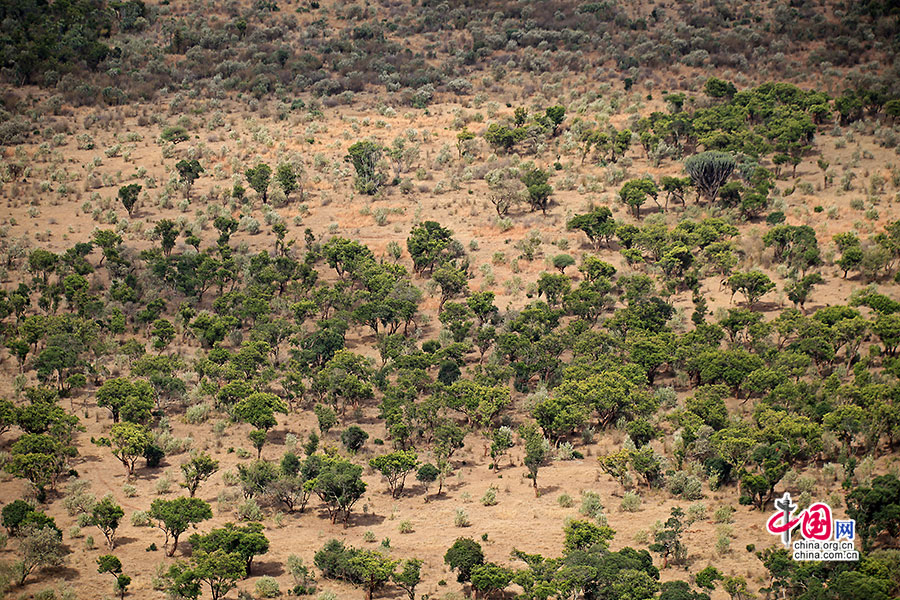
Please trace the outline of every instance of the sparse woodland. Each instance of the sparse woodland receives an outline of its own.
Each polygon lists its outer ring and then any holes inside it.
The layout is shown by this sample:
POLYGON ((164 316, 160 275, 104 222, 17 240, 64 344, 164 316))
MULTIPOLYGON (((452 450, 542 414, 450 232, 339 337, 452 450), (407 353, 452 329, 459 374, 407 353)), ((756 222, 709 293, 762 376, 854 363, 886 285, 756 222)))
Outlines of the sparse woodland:
POLYGON ((900 56, 900 10, 893 2, 743 2, 308 1, 194 2, 0 0, 0 470, 0 593, 10 598, 319 598, 674 600, 887 600, 900 597, 900 56), (800 508, 827 501, 837 517, 855 519, 860 562, 796 562, 764 525, 785 490, 800 508))

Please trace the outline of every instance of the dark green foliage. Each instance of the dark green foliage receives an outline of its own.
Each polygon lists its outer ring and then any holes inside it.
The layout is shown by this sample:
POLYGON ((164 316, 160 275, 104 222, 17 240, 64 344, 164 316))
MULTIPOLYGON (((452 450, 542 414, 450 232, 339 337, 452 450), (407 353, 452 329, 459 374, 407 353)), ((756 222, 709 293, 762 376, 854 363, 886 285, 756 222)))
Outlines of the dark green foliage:
POLYGON ((368 195, 375 195, 385 183, 386 176, 379 166, 380 161, 384 151, 383 147, 371 141, 360 141, 349 147, 345 160, 353 165, 356 172, 355 187, 361 193, 368 195))
POLYGON ((369 434, 359 427, 355 425, 352 425, 341 433, 341 440, 346 449, 350 452, 354 454, 362 448, 369 436, 369 434))
POLYGON ((271 175, 271 168, 267 165, 263 163, 259 163, 255 167, 249 168, 245 171, 245 176, 251 188, 253 188, 262 200, 263 204, 267 203, 267 196, 271 175))
POLYGON ((484 564, 484 554, 480 545, 470 538, 461 538, 457 539, 445 554, 444 561, 451 569, 457 571, 457 581, 462 582, 469 581, 473 569, 478 566, 484 564))
POLYGON ((192 534, 189 539, 193 551, 201 550, 208 553, 212 553, 219 550, 240 556, 245 563, 245 577, 249 577, 251 573, 252 561, 256 557, 267 553, 269 549, 269 541, 263 533, 263 525, 259 523, 250 523, 245 526, 239 526, 232 523, 226 523, 224 527, 215 529, 206 534, 192 534))

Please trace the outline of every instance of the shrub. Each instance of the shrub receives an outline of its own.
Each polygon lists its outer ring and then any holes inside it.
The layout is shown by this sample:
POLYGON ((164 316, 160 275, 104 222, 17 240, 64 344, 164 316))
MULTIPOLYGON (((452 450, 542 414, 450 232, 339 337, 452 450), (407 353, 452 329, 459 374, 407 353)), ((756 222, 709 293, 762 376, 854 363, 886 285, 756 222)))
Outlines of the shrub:
POLYGON ((668 479, 667 487, 670 493, 685 500, 697 500, 702 498, 702 482, 697 478, 683 471, 678 471, 668 479))
POLYGON ((733 514, 735 510, 731 505, 722 505, 714 511, 713 516, 715 523, 721 524, 725 524, 733 522, 733 514))
POLYGON ((402 534, 406 534, 413 533, 414 529, 412 524, 410 520, 402 520, 399 525, 399 532, 402 534))
POLYGON ((582 515, 599 520, 603 517, 603 506, 601 500, 600 494, 597 492, 586 490, 581 493, 582 501, 579 511, 582 515))
POLYGON ((461 528, 470 526, 470 521, 467 512, 463 509, 457 508, 455 512, 454 521, 454 525, 461 528))
POLYGON ((495 506, 498 502, 496 496, 498 489, 494 486, 490 486, 486 491, 482 497, 480 501, 485 506, 495 506))
POLYGON ((148 527, 152 525, 152 521, 147 511, 143 511, 137 510, 132 513, 130 519, 132 526, 137 527, 148 527))
POLYGON ((243 521, 261 521, 264 516, 262 510, 257 502, 254 498, 249 498, 237 506, 237 514, 239 519, 243 521))
POLYGON ((634 492, 628 491, 624 494, 620 507, 622 511, 629 512, 636 512, 640 509, 641 503, 641 499, 640 495, 634 492))
POLYGON ((570 508, 574 505, 574 501, 570 495, 563 493, 558 498, 558 504, 563 508, 570 508))
POLYGON ((273 577, 267 576, 262 576, 257 581, 254 587, 255 594, 261 598, 274 598, 280 596, 280 588, 278 582, 273 577))

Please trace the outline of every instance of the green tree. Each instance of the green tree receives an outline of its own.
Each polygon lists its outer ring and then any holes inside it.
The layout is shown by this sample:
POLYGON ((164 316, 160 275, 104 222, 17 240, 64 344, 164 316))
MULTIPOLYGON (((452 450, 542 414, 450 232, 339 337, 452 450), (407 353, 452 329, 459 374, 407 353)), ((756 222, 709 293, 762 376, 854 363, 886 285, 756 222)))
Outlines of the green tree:
POLYGON ((131 578, 122 573, 122 565, 120 559, 113 555, 102 555, 97 558, 98 569, 98 573, 102 574, 107 573, 111 574, 115 579, 115 591, 120 594, 120 598, 124 598, 128 586, 131 582, 131 578))
POLYGON ((436 466, 430 463, 425 463, 419 467, 416 476, 417 481, 423 484, 425 491, 425 501, 428 502, 428 489, 431 484, 436 481, 440 473, 436 466))
POLYGON ((454 543, 446 552, 444 558, 444 562, 453 570, 457 571, 457 581, 462 583, 470 580, 472 570, 479 565, 484 564, 484 554, 480 545, 470 538, 459 537, 454 543))
POLYGON ((447 300, 457 295, 464 293, 468 288, 468 275, 464 269, 458 268, 451 263, 446 263, 434 270, 433 279, 441 289, 441 297, 438 308, 438 314, 440 315, 447 300))
POLYGON ((416 273, 421 273, 426 270, 433 272, 436 266, 448 259, 453 258, 455 253, 451 251, 453 244, 452 232, 435 221, 425 221, 412 229, 406 243, 408 250, 413 261, 413 268, 416 273))
POLYGON ((356 454, 361 449, 365 442, 369 438, 369 434, 359 427, 355 425, 352 425, 341 433, 341 440, 346 449, 352 454, 356 454))
POLYGON ((220 549, 212 552, 198 551, 192 555, 192 574, 198 580, 206 583, 210 588, 212 600, 221 600, 232 589, 236 586, 237 581, 246 576, 244 561, 238 553, 230 553, 220 549))
POLYGON ((151 330, 151 336, 153 340, 153 347, 161 352, 174 340, 176 333, 174 325, 168 319, 158 319, 153 322, 151 330))
MULTIPOLYGON (((171 500, 157 498, 152 502, 149 513, 150 517, 157 521, 157 526, 165 533, 165 545, 167 546, 171 537, 173 544, 167 551, 167 556, 173 556, 177 548, 179 537, 186 531, 188 527, 204 520, 212 518, 212 512, 209 504, 197 498, 183 497, 171 500)), ((243 562, 241 568, 243 572, 243 562)))
POLYGON ((105 537, 110 550, 114 549, 115 545, 115 534, 121 519, 124 515, 123 509, 113 501, 112 496, 107 495, 99 502, 95 504, 91 512, 90 520, 91 524, 99 528, 105 537))
POLYGON ((470 576, 472 587, 478 593, 482 595, 486 598, 490 597, 495 592, 504 590, 513 580, 514 574, 512 570, 493 563, 488 562, 472 568, 470 576))
POLYGON ((532 213, 539 208, 545 215, 549 204, 550 197, 553 192, 553 188, 548 183, 550 173, 537 167, 524 172, 521 177, 521 181, 525 185, 528 195, 528 199, 532 213))
POLYGON ((183 159, 174 165, 180 176, 181 182, 185 189, 186 196, 190 198, 190 191, 197 178, 205 171, 196 159, 183 159))
POLYGON ((288 406, 274 394, 261 392, 257 392, 238 402, 232 412, 234 417, 251 425, 256 429, 267 431, 277 424, 275 413, 287 414, 288 406))
POLYGON ((118 423, 121 416, 125 420, 141 423, 149 420, 151 410, 153 406, 155 393, 149 382, 142 380, 132 381, 126 378, 113 378, 105 381, 97 391, 96 396, 98 407, 104 407, 110 410, 114 423, 118 423))
POLYGON ((200 550, 210 553, 220 550, 230 554, 236 554, 244 561, 245 577, 251 576, 252 563, 255 557, 266 554, 269 550, 270 544, 268 539, 263 533, 263 525, 259 523, 250 523, 245 526, 238 526, 232 523, 226 523, 224 527, 215 529, 206 534, 194 534, 190 536, 189 541, 193 551, 200 550))
POLYGON ((566 111, 565 107, 558 105, 548 107, 545 111, 545 115, 547 118, 553 125, 552 135, 555 136, 559 126, 564 120, 566 111))
POLYGON ((19 584, 23 585, 28 575, 38 568, 57 567, 63 564, 65 557, 69 552, 63 544, 61 535, 57 528, 49 526, 27 528, 23 533, 17 555, 19 563, 19 584))
POLYGON ((135 462, 142 457, 153 440, 150 431, 143 425, 131 422, 123 422, 112 425, 109 438, 99 438, 96 444, 110 447, 113 454, 124 466, 129 478, 133 474, 135 462))
POLYGON ((354 575, 360 582, 366 593, 366 600, 372 600, 375 591, 390 580, 399 561, 388 558, 378 552, 365 550, 360 550, 352 555, 348 561, 348 566, 352 571, 354 575))
POLYGON ((531 423, 520 428, 519 434, 524 439, 525 445, 525 465, 529 472, 530 478, 532 479, 535 496, 539 495, 537 483, 537 475, 540 467, 544 461, 546 456, 546 451, 544 438, 539 432, 535 423, 531 423))
POLYGON ((119 188, 118 193, 118 197, 128 213, 129 217, 131 217, 139 196, 142 186, 135 184, 129 184, 119 188))
POLYGON ((415 589, 421 580, 421 571, 422 561, 418 559, 406 559, 401 564, 401 569, 392 573, 391 579, 394 584, 404 590, 408 595, 410 600, 415 600, 415 589))
POLYGON ((271 175, 271 168, 267 165, 263 163, 259 163, 254 167, 250 168, 245 171, 245 177, 250 185, 261 198, 263 203, 267 204, 267 196, 271 175))
POLYGON ((619 192, 619 196, 622 201, 631 208, 634 214, 635 218, 640 218, 640 207, 645 203, 648 196, 655 200, 658 196, 658 189, 654 181, 648 178, 642 179, 633 179, 626 182, 621 188, 619 192))
POLYGON ((291 164, 286 163, 282 163, 277 166, 275 174, 275 178, 284 192, 285 196, 288 196, 298 189, 297 178, 297 174, 291 164))
POLYGON ((685 527, 682 519, 684 512, 680 507, 672 507, 670 518, 666 521, 663 528, 654 532, 654 542, 649 546, 650 550, 660 555, 663 560, 663 568, 667 567, 670 561, 675 564, 683 562, 687 555, 687 550, 683 542, 683 535, 685 527))
POLYGON ((588 521, 572 519, 568 522, 564 529, 565 540, 564 545, 565 551, 569 553, 580 550, 585 551, 597 547, 603 550, 607 550, 609 546, 609 542, 614 536, 615 532, 607 526, 600 526, 588 521))
POLYGON ((371 141, 366 140, 357 142, 349 147, 345 160, 353 165, 356 172, 355 187, 360 193, 368 195, 375 195, 385 183, 386 177, 379 165, 384 151, 383 147, 371 141))
POLYGON ((372 458, 369 462, 370 466, 381 473, 387 481, 392 497, 397 498, 402 494, 407 475, 415 470, 419 464, 416 452, 412 450, 407 451, 399 450, 372 458))
POLYGON ((308 485, 324 503, 333 523, 343 513, 345 522, 349 521, 350 512, 353 506, 365 492, 366 485, 361 479, 362 467, 340 457, 328 457, 323 460, 320 472, 308 485))
POLYGON ((204 452, 192 454, 191 458, 186 462, 181 464, 181 470, 183 475, 184 481, 181 485, 188 490, 190 497, 194 497, 200 484, 218 471, 219 463, 204 452))
POLYGON ((870 485, 857 487, 847 495, 848 516, 856 520, 856 526, 863 543, 863 550, 868 551, 873 547, 876 537, 882 532, 886 532, 893 537, 900 535, 900 480, 894 475, 889 474, 874 477, 870 485))
POLYGON ((739 272, 730 276, 728 280, 728 284, 732 291, 732 297, 736 292, 741 292, 745 297, 748 303, 751 308, 757 303, 762 296, 775 288, 775 285, 767 275, 758 270, 753 270, 746 272, 739 272))

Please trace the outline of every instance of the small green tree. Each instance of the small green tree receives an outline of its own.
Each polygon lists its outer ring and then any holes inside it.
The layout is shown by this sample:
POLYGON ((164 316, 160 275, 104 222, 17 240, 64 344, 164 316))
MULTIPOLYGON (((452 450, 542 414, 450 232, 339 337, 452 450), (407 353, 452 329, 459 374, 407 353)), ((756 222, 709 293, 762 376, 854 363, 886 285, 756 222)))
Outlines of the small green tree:
POLYGON ((267 194, 271 176, 271 168, 267 165, 263 163, 259 163, 254 167, 250 168, 245 171, 245 176, 249 184, 261 198, 263 203, 267 204, 267 194))
POLYGON ((383 147, 371 141, 366 140, 354 143, 348 150, 345 160, 352 164, 356 172, 355 187, 361 193, 368 195, 375 195, 384 184, 386 177, 379 165, 384 151, 383 147))
POLYGON ((440 473, 436 466, 430 463, 425 463, 417 470, 416 479, 422 484, 425 489, 425 501, 428 502, 428 489, 431 484, 436 481, 440 473))
POLYGON ((176 551, 179 537, 186 531, 189 526, 213 517, 210 504, 196 498, 182 497, 172 500, 156 499, 152 502, 149 513, 150 517, 157 521, 157 526, 165 533, 165 545, 168 546, 170 537, 173 543, 167 552, 167 556, 173 556, 176 551))
POLYGON ((648 196, 655 200, 658 196, 658 189, 654 181, 648 178, 642 179, 633 179, 626 182, 619 191, 620 200, 631 208, 634 214, 635 218, 640 218, 640 207, 645 203, 648 196))
POLYGON ((348 566, 356 578, 362 585, 366 593, 366 600, 372 600, 377 589, 390 580, 399 561, 391 559, 378 552, 366 550, 360 550, 349 556, 348 566))
POLYGON ((27 577, 37 568, 56 567, 62 564, 68 552, 62 542, 62 537, 57 528, 47 525, 42 527, 30 527, 24 530, 18 552, 19 568, 20 579, 18 584, 23 585, 27 577))
POLYGON ((120 596, 123 599, 131 582, 131 577, 122 573, 122 565, 120 559, 113 555, 103 555, 97 558, 98 570, 99 574, 107 573, 111 574, 115 579, 115 590, 120 596))
POLYGON ((402 562, 402 568, 391 575, 391 579, 394 584, 404 590, 409 595, 409 600, 415 600, 415 589, 421 580, 421 571, 422 561, 418 559, 408 559, 402 562))
POLYGON ((687 550, 682 540, 685 527, 682 519, 684 512, 680 507, 672 507, 670 518, 665 522, 664 527, 654 533, 654 542, 649 546, 650 550, 659 554, 664 561, 663 568, 666 568, 671 560, 675 564, 679 564, 687 557, 687 550))
POLYGON ((236 586, 237 581, 245 577, 246 573, 243 559, 238 553, 231 553, 219 549, 212 552, 198 551, 192 555, 192 574, 198 580, 206 583, 210 588, 212 600, 220 600, 232 589, 236 586))
POLYGON ((525 465, 529 472, 530 478, 532 479, 535 496, 539 496, 537 481, 538 472, 545 459, 546 453, 545 440, 539 431, 536 423, 531 423, 521 427, 519 433, 525 442, 525 465))
POLYGON ((114 549, 115 545, 115 534, 121 519, 124 515, 124 511, 120 506, 116 504, 112 496, 108 495, 95 504, 91 512, 90 520, 91 524, 99 528, 107 540, 107 544, 110 550, 114 549))
POLYGON ((545 214, 548 207, 550 197, 553 192, 553 188, 548 183, 550 173, 544 170, 537 168, 525 171, 520 178, 527 190, 528 194, 528 199, 532 212, 539 209, 545 214))
POLYGON ((341 433, 341 440, 346 449, 352 454, 358 453, 369 437, 368 433, 358 426, 352 425, 341 433))
POLYGON ((184 481, 181 485, 188 490, 190 497, 194 497, 200 484, 218 471, 219 466, 219 462, 210 457, 207 453, 202 452, 193 454, 189 460, 181 465, 181 470, 183 475, 184 481))
POLYGON ((471 572, 476 566, 484 564, 484 554, 480 545, 471 538, 464 538, 462 537, 457 539, 444 555, 444 562, 453 570, 457 571, 457 581, 462 583, 470 580, 471 572))
POLYGON ((150 432, 145 426, 130 422, 123 422, 112 425, 109 438, 102 437, 95 442, 99 445, 110 447, 113 454, 124 466, 129 477, 133 474, 135 462, 143 456, 145 451, 152 442, 152 437, 150 432))
POLYGON ((190 191, 197 178, 205 171, 196 159, 183 159, 175 165, 180 176, 181 182, 185 189, 185 193, 188 198, 190 197, 190 191))
POLYGON ((414 450, 404 451, 400 450, 394 452, 376 457, 370 460, 370 466, 381 473, 388 482, 392 497, 397 498, 402 494, 406 478, 409 473, 415 470, 418 465, 417 454, 414 450))
POLYGON ((139 196, 142 186, 137 184, 129 184, 119 188, 118 193, 118 197, 128 213, 129 217, 131 217, 139 196))

